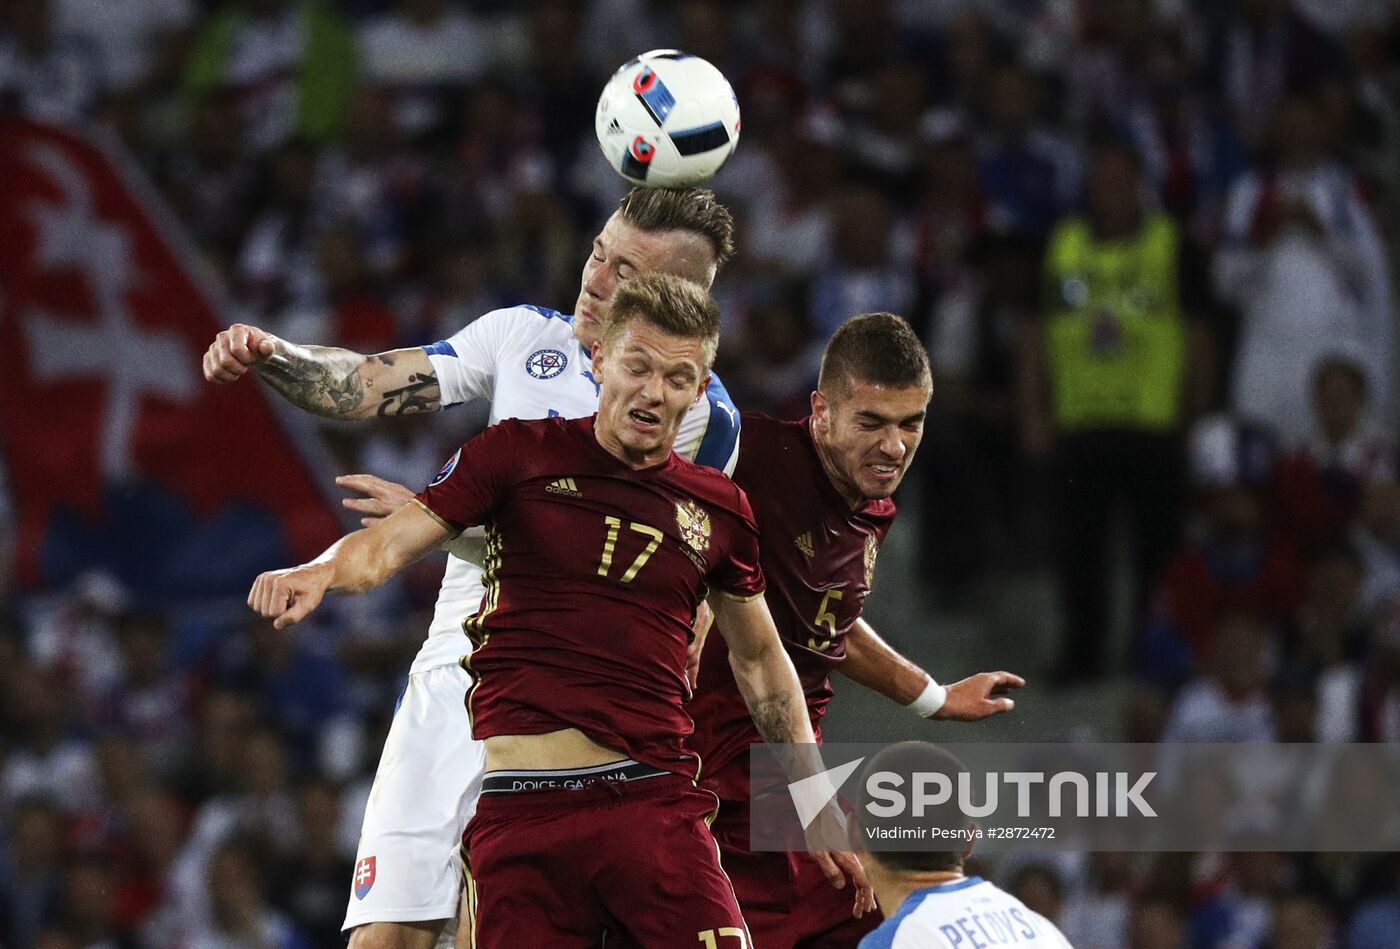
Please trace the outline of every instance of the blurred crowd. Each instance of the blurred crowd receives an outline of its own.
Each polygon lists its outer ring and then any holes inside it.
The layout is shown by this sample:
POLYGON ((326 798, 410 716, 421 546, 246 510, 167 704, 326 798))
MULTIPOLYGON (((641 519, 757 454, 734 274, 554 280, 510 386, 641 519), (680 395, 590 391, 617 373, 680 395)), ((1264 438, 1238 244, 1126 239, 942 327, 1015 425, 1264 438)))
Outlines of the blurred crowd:
MULTIPOLYGON (((719 369, 741 408, 803 414, 824 339, 849 314, 879 309, 905 314, 928 341, 937 385, 924 448, 905 494, 922 521, 920 571, 941 607, 968 607, 1007 570, 1044 569, 1058 588, 1056 683, 1070 685, 1128 672, 1136 684, 1120 737, 1144 741, 1393 741, 1400 737, 1400 493, 1397 483, 1394 276, 1400 254, 1400 6, 1392 0, 560 0, 6 0, 0 7, 0 111, 113 129, 159 189, 228 290, 226 316, 291 338, 369 352, 433 342, 494 307, 527 301, 568 310, 589 241, 625 189, 593 142, 594 100, 610 72, 641 50, 673 46, 707 57, 730 77, 743 107, 743 139, 713 185, 739 221, 739 254, 715 284, 725 322, 719 369), (1115 591, 1125 575, 1132 593, 1128 650, 1112 635, 1115 591)), ((234 604, 139 604, 99 573, 0 622, 0 945, 336 946, 363 800, 407 661, 426 625, 439 567, 429 563, 374 598, 288 636, 244 619, 234 604)), ((1115 854, 1020 869, 1015 888, 1087 946, 1375 946, 1400 944, 1400 873, 1393 861, 1263 855, 1141 860, 1115 854)), ((419 485, 464 430, 450 411, 430 419, 326 429, 340 466, 419 485)))

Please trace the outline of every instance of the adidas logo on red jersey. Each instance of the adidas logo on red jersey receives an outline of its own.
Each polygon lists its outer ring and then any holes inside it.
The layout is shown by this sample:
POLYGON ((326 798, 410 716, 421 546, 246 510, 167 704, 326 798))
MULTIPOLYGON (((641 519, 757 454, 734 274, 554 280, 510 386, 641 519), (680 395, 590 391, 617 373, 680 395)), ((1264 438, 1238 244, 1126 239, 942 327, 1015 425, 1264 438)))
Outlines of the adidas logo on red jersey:
POLYGON ((807 557, 810 558, 814 555, 814 547, 811 534, 810 532, 806 532, 794 539, 795 546, 807 557))
POLYGON ((575 497, 582 497, 582 492, 578 490, 577 486, 572 478, 560 478, 545 487, 546 492, 575 497))

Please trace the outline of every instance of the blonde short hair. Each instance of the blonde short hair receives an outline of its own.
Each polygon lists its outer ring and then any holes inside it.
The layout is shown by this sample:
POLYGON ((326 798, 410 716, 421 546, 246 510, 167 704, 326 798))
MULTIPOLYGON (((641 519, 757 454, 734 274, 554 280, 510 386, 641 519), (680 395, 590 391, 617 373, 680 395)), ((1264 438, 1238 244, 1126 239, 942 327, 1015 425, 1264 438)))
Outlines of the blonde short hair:
POLYGON ((705 289, 698 284, 670 274, 654 272, 628 279, 619 285, 612 298, 608 320, 603 329, 602 340, 605 347, 611 344, 622 332, 628 322, 634 319, 643 321, 673 336, 696 339, 702 343, 706 371, 713 364, 720 334, 719 308, 705 289))

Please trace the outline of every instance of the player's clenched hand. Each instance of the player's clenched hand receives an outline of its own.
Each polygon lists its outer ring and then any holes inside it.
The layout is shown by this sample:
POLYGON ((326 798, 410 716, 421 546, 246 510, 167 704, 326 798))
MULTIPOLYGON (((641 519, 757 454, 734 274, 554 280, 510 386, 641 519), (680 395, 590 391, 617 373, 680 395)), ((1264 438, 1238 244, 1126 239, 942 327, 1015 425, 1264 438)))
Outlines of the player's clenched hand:
POLYGON ((281 629, 294 624, 307 616, 320 603, 331 580, 331 566, 325 562, 263 573, 255 581, 247 600, 248 605, 263 617, 273 619, 275 628, 281 629))
POLYGON ((1005 671, 979 673, 948 686, 945 704, 932 717, 937 719, 959 721, 975 721, 1000 713, 1012 711, 1015 702, 1003 694, 1010 689, 1024 687, 1026 683, 1022 677, 1005 671))
POLYGON ((236 323, 218 334, 204 355, 202 364, 204 376, 208 382, 223 384, 234 382, 250 370, 275 354, 278 342, 277 338, 254 326, 236 323))
POLYGON ((415 496, 415 492, 403 485, 367 474, 354 474, 336 477, 336 483, 339 487, 367 495, 363 498, 342 498, 343 507, 363 515, 361 525, 367 527, 376 521, 393 513, 409 503, 415 496))

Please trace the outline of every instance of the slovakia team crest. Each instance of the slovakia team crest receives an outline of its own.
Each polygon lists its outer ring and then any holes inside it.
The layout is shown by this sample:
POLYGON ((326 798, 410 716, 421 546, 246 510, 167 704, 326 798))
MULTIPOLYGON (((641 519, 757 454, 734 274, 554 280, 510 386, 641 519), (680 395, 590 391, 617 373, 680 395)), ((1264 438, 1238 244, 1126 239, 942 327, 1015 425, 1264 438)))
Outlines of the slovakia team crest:
POLYGON ((371 890, 376 878, 377 863, 376 856, 368 856, 358 861, 355 868, 353 879, 355 897, 360 900, 364 899, 371 890))
POLYGON ((525 366, 528 373, 533 377, 540 379, 551 379, 562 373, 568 364, 568 356, 563 352, 556 349, 542 349, 534 352, 527 358, 525 366))

